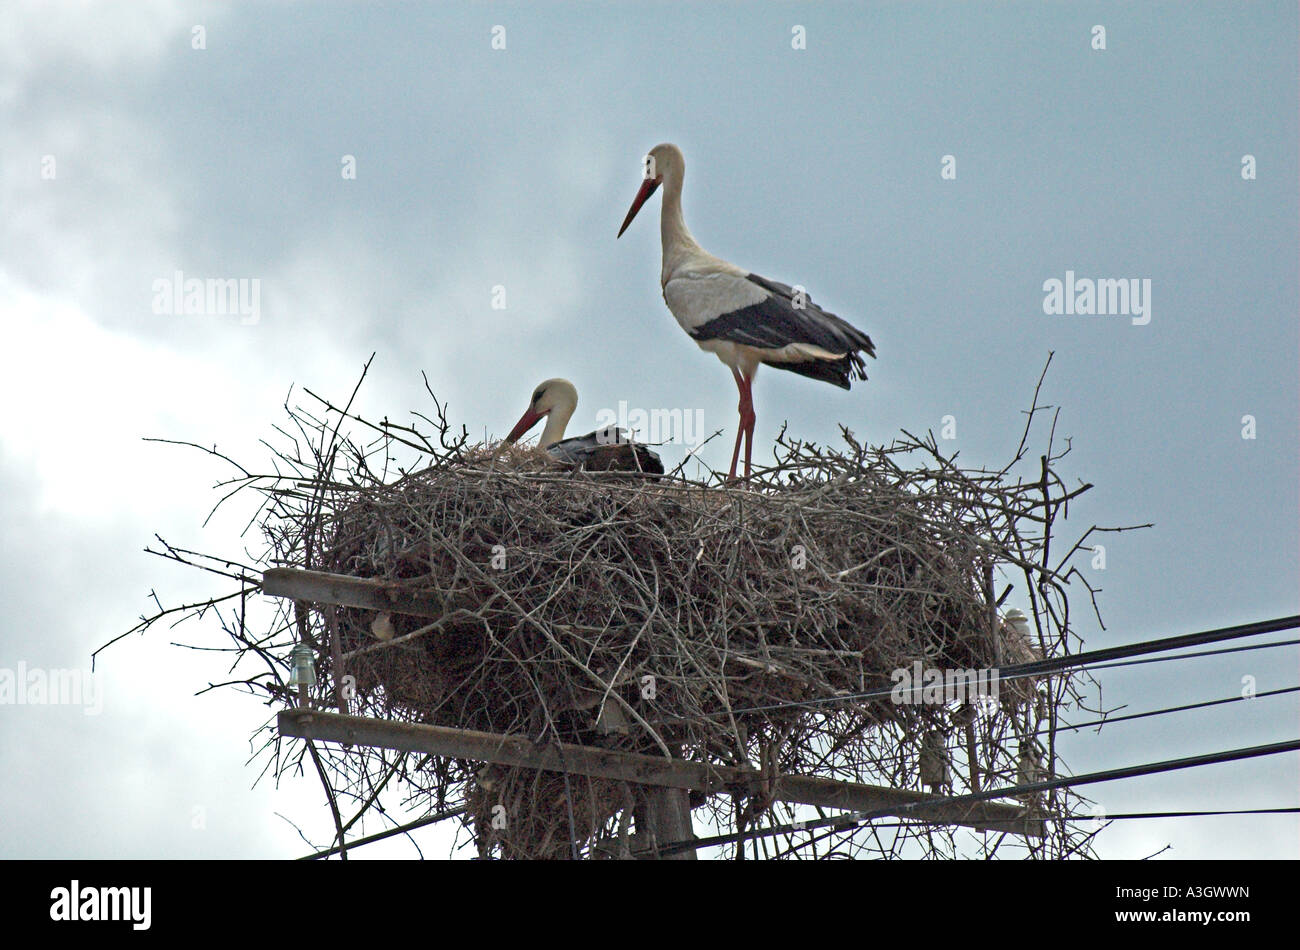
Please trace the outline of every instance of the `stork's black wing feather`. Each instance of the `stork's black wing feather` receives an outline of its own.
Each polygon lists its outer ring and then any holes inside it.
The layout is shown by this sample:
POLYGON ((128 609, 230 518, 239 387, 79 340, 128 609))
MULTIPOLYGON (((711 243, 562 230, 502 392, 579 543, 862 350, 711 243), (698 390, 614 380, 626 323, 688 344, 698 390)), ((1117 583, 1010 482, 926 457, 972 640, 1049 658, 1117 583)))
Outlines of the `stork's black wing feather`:
POLYGON ((613 425, 584 435, 565 439, 550 445, 546 451, 556 459, 591 470, 600 471, 638 471, 659 475, 665 472, 660 456, 642 444, 634 442, 626 432, 613 425))
POLYGON ((867 335, 837 316, 821 309, 804 293, 797 294, 791 286, 750 273, 745 278, 768 293, 764 300, 719 316, 702 324, 691 332, 692 337, 702 341, 719 339, 761 349, 779 350, 792 344, 812 345, 828 352, 841 355, 834 359, 811 359, 800 361, 772 361, 766 364, 849 388, 849 378, 867 379, 862 354, 875 358, 874 345, 867 335))

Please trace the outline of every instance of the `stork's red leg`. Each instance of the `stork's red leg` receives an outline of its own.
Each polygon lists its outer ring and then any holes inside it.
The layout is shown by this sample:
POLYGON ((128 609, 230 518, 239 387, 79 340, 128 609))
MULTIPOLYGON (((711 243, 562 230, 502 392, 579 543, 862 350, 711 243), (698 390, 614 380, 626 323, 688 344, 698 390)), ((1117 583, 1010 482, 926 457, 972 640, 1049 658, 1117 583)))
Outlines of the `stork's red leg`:
POLYGON ((746 480, 750 477, 751 471, 752 441, 756 418, 752 402, 752 379, 745 379, 745 410, 742 414, 746 437, 745 452, 745 466, 744 471, 746 480))
POLYGON ((734 480, 736 476, 736 468, 744 432, 744 411, 746 390, 743 379, 739 372, 733 368, 733 373, 741 398, 738 408, 740 415, 740 422, 738 426, 738 430, 729 472, 728 480, 734 480))
POLYGON ((751 381, 746 381, 746 390, 749 397, 748 411, 745 421, 746 440, 745 445, 745 478, 749 480, 751 473, 752 441, 756 418, 752 405, 752 392, 750 388, 751 381))
POLYGON ((729 477, 734 480, 742 437, 745 439, 745 479, 750 478, 752 447, 752 435, 756 417, 752 406, 752 380, 745 377, 737 370, 733 369, 733 375, 736 381, 740 395, 740 401, 738 406, 739 416, 739 425, 729 477))

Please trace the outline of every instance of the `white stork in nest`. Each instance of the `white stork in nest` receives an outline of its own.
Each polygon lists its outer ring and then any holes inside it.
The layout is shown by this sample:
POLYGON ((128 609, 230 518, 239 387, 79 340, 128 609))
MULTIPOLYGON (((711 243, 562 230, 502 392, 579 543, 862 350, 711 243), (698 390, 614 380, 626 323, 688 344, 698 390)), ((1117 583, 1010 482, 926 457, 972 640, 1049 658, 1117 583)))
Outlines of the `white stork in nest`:
POLYGON ((556 459, 591 471, 628 471, 662 475, 665 469, 659 456, 645 446, 632 441, 626 432, 612 425, 579 437, 563 438, 566 427, 576 408, 578 398, 575 386, 566 379, 557 378, 544 381, 535 388, 527 409, 506 438, 505 443, 514 443, 542 419, 547 419, 537 446, 556 459))

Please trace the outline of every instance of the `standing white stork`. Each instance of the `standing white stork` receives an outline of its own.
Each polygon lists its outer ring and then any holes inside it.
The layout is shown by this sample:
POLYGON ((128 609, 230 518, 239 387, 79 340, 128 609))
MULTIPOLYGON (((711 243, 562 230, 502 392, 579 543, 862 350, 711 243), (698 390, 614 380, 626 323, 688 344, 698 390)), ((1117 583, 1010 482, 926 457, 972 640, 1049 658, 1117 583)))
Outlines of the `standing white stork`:
POLYGON ((505 443, 514 443, 543 418, 547 420, 537 446, 557 460, 595 471, 637 471, 660 476, 665 472, 659 455, 643 445, 636 443, 622 430, 612 425, 579 437, 563 438, 566 427, 576 408, 578 398, 575 385, 565 379, 557 378, 544 381, 535 388, 528 407, 514 428, 505 439, 505 443))
POLYGON ((684 159, 679 147, 666 143, 655 146, 647 156, 644 180, 619 231, 620 238, 644 203, 662 183, 664 189, 661 213, 662 266, 661 285, 665 302, 679 323, 704 351, 712 352, 731 369, 740 393, 740 423, 729 474, 734 479, 742 436, 745 440, 745 478, 750 476, 754 415, 751 384, 760 362, 849 389, 851 378, 867 379, 862 354, 876 357, 870 337, 840 318, 821 309, 806 294, 787 285, 758 276, 703 251, 684 224, 681 205, 684 159))

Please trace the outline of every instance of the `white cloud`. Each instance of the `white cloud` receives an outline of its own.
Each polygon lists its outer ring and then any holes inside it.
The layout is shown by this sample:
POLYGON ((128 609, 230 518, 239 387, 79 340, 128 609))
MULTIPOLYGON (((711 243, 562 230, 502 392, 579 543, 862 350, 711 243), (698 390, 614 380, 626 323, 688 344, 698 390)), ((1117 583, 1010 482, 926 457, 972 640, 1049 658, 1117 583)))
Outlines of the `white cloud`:
MULTIPOLYGON (((192 507, 212 478, 191 468, 189 484, 178 466, 158 463, 158 450, 140 442, 141 437, 164 435, 203 442, 231 432, 230 418, 246 418, 251 404, 263 403, 280 382, 260 393, 250 390, 249 381, 218 360, 184 354, 160 342, 148 342, 102 328, 73 304, 24 289, 0 274, 0 316, 13 354, 21 354, 0 377, 0 400, 12 408, 0 433, 0 449, 39 481, 41 508, 92 519, 127 510, 146 515, 168 505, 192 507)), ((195 319, 158 316, 158 320, 195 319)))
POLYGON ((190 29, 196 24, 210 25, 220 13, 215 5, 174 0, 122 0, 118 2, 88 2, 84 0, 9 0, 0 23, 0 108, 14 103, 40 82, 82 74, 93 83, 107 76, 121 78, 125 70, 152 66, 180 44, 188 48, 190 29))

